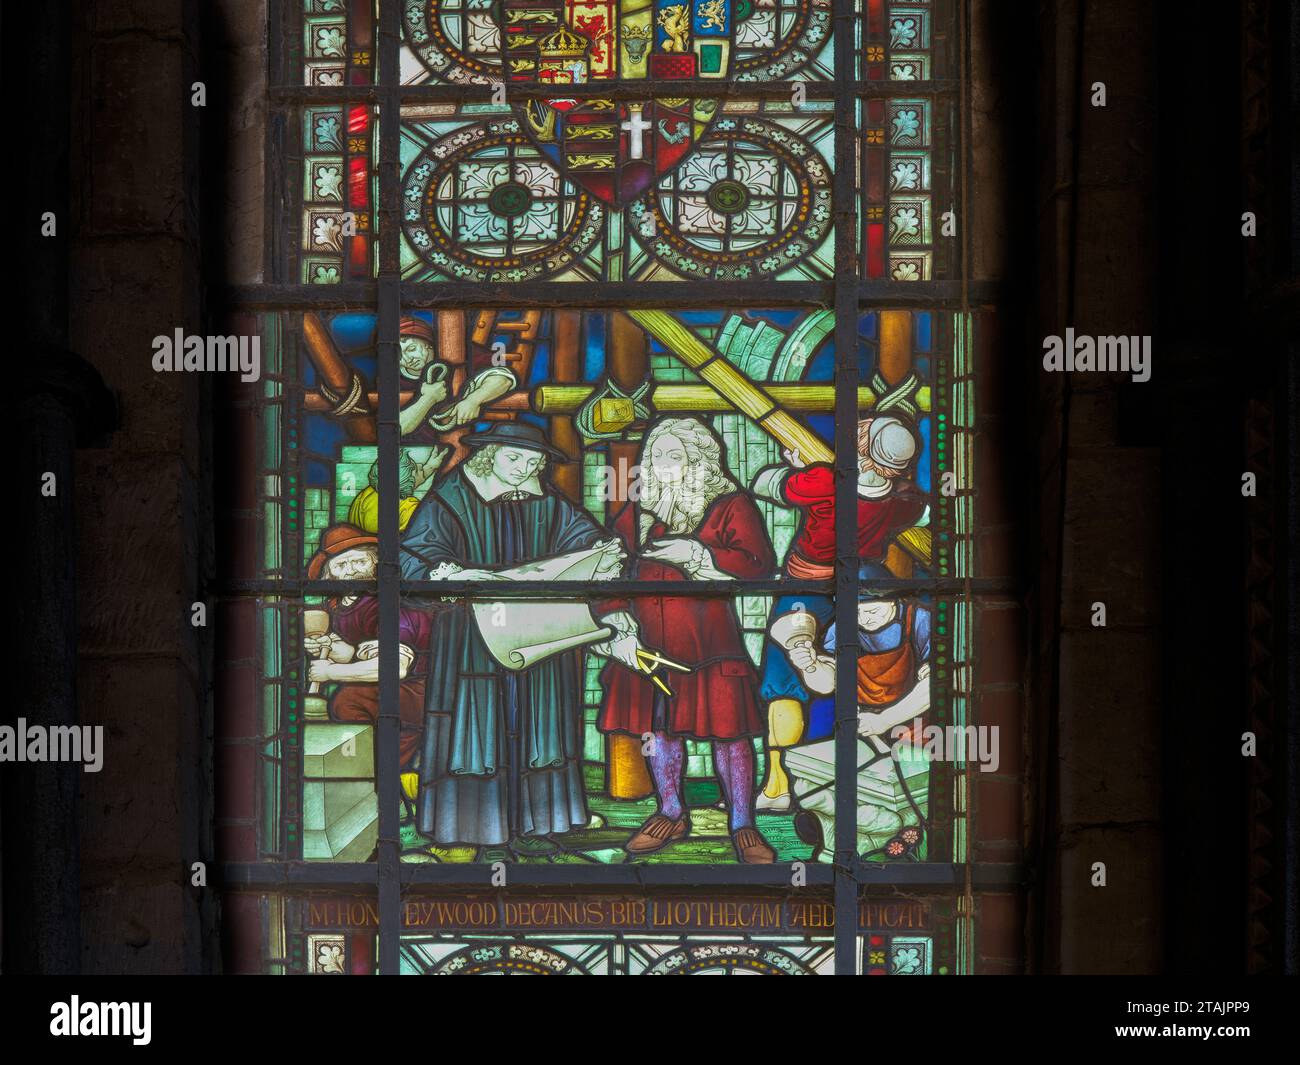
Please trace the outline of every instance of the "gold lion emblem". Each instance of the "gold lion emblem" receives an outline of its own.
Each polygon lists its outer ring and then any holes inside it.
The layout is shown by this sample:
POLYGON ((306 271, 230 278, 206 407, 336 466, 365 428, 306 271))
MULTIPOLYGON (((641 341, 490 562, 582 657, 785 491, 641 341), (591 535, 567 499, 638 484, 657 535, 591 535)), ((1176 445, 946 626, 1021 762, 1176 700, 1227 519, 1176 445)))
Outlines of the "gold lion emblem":
POLYGON ((720 31, 725 30, 724 11, 724 0, 707 0, 699 6, 698 12, 701 19, 701 29, 705 30, 715 28, 720 31))

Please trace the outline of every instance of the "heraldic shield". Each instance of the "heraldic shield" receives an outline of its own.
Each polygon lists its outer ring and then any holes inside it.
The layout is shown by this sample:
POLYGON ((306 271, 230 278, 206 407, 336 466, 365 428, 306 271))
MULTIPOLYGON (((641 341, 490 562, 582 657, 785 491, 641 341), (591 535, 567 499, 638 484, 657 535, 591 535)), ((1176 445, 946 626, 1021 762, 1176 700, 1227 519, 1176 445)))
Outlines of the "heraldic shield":
POLYGON ((793 10, 775 0, 429 0, 408 16, 408 35, 422 61, 451 81, 525 83, 556 86, 617 82, 646 84, 646 99, 552 96, 512 101, 522 128, 560 173, 609 206, 622 207, 642 195, 657 178, 682 163, 718 113, 718 100, 698 96, 699 81, 750 80, 794 72, 825 37, 828 12, 820 3, 793 10), (693 95, 672 93, 673 81, 695 82, 693 95))
POLYGON ((608 80, 651 82, 660 97, 641 101, 557 97, 530 100, 521 105, 529 134, 562 173, 610 206, 623 206, 643 194, 657 177, 677 166, 709 125, 718 107, 715 100, 668 96, 672 81, 725 77, 731 69, 731 0, 692 0, 621 3, 614 0, 504 0, 503 46, 507 78, 560 86, 608 80))

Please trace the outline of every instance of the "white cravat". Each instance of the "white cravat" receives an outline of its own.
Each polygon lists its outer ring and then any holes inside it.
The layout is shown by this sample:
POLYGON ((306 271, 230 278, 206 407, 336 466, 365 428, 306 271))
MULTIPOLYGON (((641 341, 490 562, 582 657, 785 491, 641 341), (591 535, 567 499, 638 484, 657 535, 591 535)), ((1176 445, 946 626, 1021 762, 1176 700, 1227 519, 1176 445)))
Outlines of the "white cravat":
POLYGON ((544 494, 538 477, 534 474, 519 485, 511 484, 501 479, 494 473, 490 472, 486 475, 480 475, 465 467, 464 472, 467 479, 484 502, 492 502, 508 494, 510 498, 539 497, 544 494))

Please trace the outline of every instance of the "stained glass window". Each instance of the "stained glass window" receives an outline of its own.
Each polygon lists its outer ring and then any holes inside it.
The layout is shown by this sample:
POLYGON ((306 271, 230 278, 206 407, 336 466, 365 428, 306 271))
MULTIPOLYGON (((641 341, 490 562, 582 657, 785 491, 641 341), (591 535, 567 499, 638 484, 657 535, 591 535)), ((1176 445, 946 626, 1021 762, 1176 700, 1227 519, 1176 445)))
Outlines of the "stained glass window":
POLYGON ((938 974, 970 971, 978 932, 972 878, 971 757, 925 746, 927 730, 971 725, 976 600, 971 483, 976 316, 957 291, 963 247, 943 216, 960 217, 956 11, 945 0, 426 0, 395 5, 303 0, 282 13, 290 32, 272 36, 269 157, 282 161, 267 287, 245 293, 267 367, 259 394, 242 396, 231 417, 243 470, 230 491, 231 546, 219 691, 221 842, 248 969, 329 974, 938 974))

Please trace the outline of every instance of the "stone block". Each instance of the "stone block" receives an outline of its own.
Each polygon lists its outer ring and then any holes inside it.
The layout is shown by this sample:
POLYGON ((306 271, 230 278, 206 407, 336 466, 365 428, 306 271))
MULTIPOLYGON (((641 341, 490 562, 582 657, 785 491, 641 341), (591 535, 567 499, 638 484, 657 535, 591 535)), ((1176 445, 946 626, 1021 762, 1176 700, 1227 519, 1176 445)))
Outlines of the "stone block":
POLYGON ((1129 627, 1155 624, 1160 614, 1161 573, 1160 554, 1159 504, 1162 494, 1160 456, 1156 449, 1072 449, 1064 517, 1064 553, 1062 561, 1062 624, 1066 627, 1091 627, 1092 603, 1105 602, 1107 626, 1129 627))
POLYGON ((977 603, 974 635, 977 651, 975 662, 976 673, 975 682, 980 685, 1007 683, 1019 683, 1023 678, 1026 660, 1024 609, 1017 603, 984 600, 977 603))
POLYGON ((1065 826, 1157 820, 1160 816, 1161 753, 1160 748, 1160 647, 1155 633, 1090 630, 1062 632, 1060 647, 1061 684, 1058 735, 1059 817, 1065 826))
POLYGON ((77 242, 70 257, 70 287, 79 306, 70 327, 70 347, 94 364, 119 400, 119 424, 112 437, 113 451, 180 453, 192 470, 199 468, 201 391, 206 374, 156 371, 152 367, 154 337, 172 334, 177 327, 195 334, 199 320, 198 269, 193 251, 174 237, 155 235, 77 242))
POLYGON ((372 778, 374 762, 374 730, 371 726, 347 723, 308 723, 303 728, 303 772, 305 778, 372 778))
POLYGON ((196 489, 189 469, 177 456, 129 456, 91 449, 77 453, 76 520, 81 533, 77 564, 80 655, 100 656, 117 652, 179 654, 196 669, 199 633, 191 624, 191 607, 198 594, 197 580, 196 489))
POLYGON ((246 741, 238 743, 224 743, 217 745, 215 755, 215 788, 220 802, 219 813, 224 818, 252 819, 255 815, 256 773, 258 758, 258 745, 256 741, 246 741))
POLYGON ((1060 972, 1064 974, 1156 974, 1161 972, 1163 952, 1163 836, 1158 826, 1137 824, 1129 826, 1095 827, 1073 832, 1062 842, 1059 854, 1059 939, 1055 947, 1060 972), (1106 863, 1106 887, 1092 887, 1094 862, 1106 863))
POLYGON ((202 855, 201 820, 211 781, 200 747, 202 732, 197 723, 201 702, 192 676, 172 657, 118 658, 83 654, 78 661, 77 685, 82 725, 104 726, 103 768, 97 773, 80 773, 80 827, 83 887, 92 888, 140 876, 157 876, 179 886, 184 855, 202 855))
POLYGON ((995 689, 982 689, 975 692, 973 724, 983 727, 997 727, 1000 756, 999 774, 1017 774, 1022 772, 1024 756, 1024 696, 1020 688, 1009 686, 995 689))
POLYGON ((147 878, 139 873, 129 882, 82 884, 82 974, 115 976, 173 974, 197 974, 202 971, 205 935, 197 892, 188 888, 188 877, 183 877, 179 862, 174 862, 165 873, 147 878))
POLYGON ((378 837, 378 801, 371 781, 306 780, 303 791, 303 858, 309 861, 365 862, 373 850, 378 837))
POLYGON ((976 898, 976 919, 975 948, 977 973, 991 971, 989 965, 1021 965, 1024 952, 1024 901, 1015 893, 980 893, 976 898))
POLYGON ((179 241, 189 240, 195 229, 187 194, 185 125, 196 121, 191 108, 186 51, 181 41, 127 32, 119 36, 101 36, 93 39, 90 63, 95 137, 88 139, 88 170, 103 179, 86 184, 87 201, 81 205, 82 239, 164 233, 179 241))

